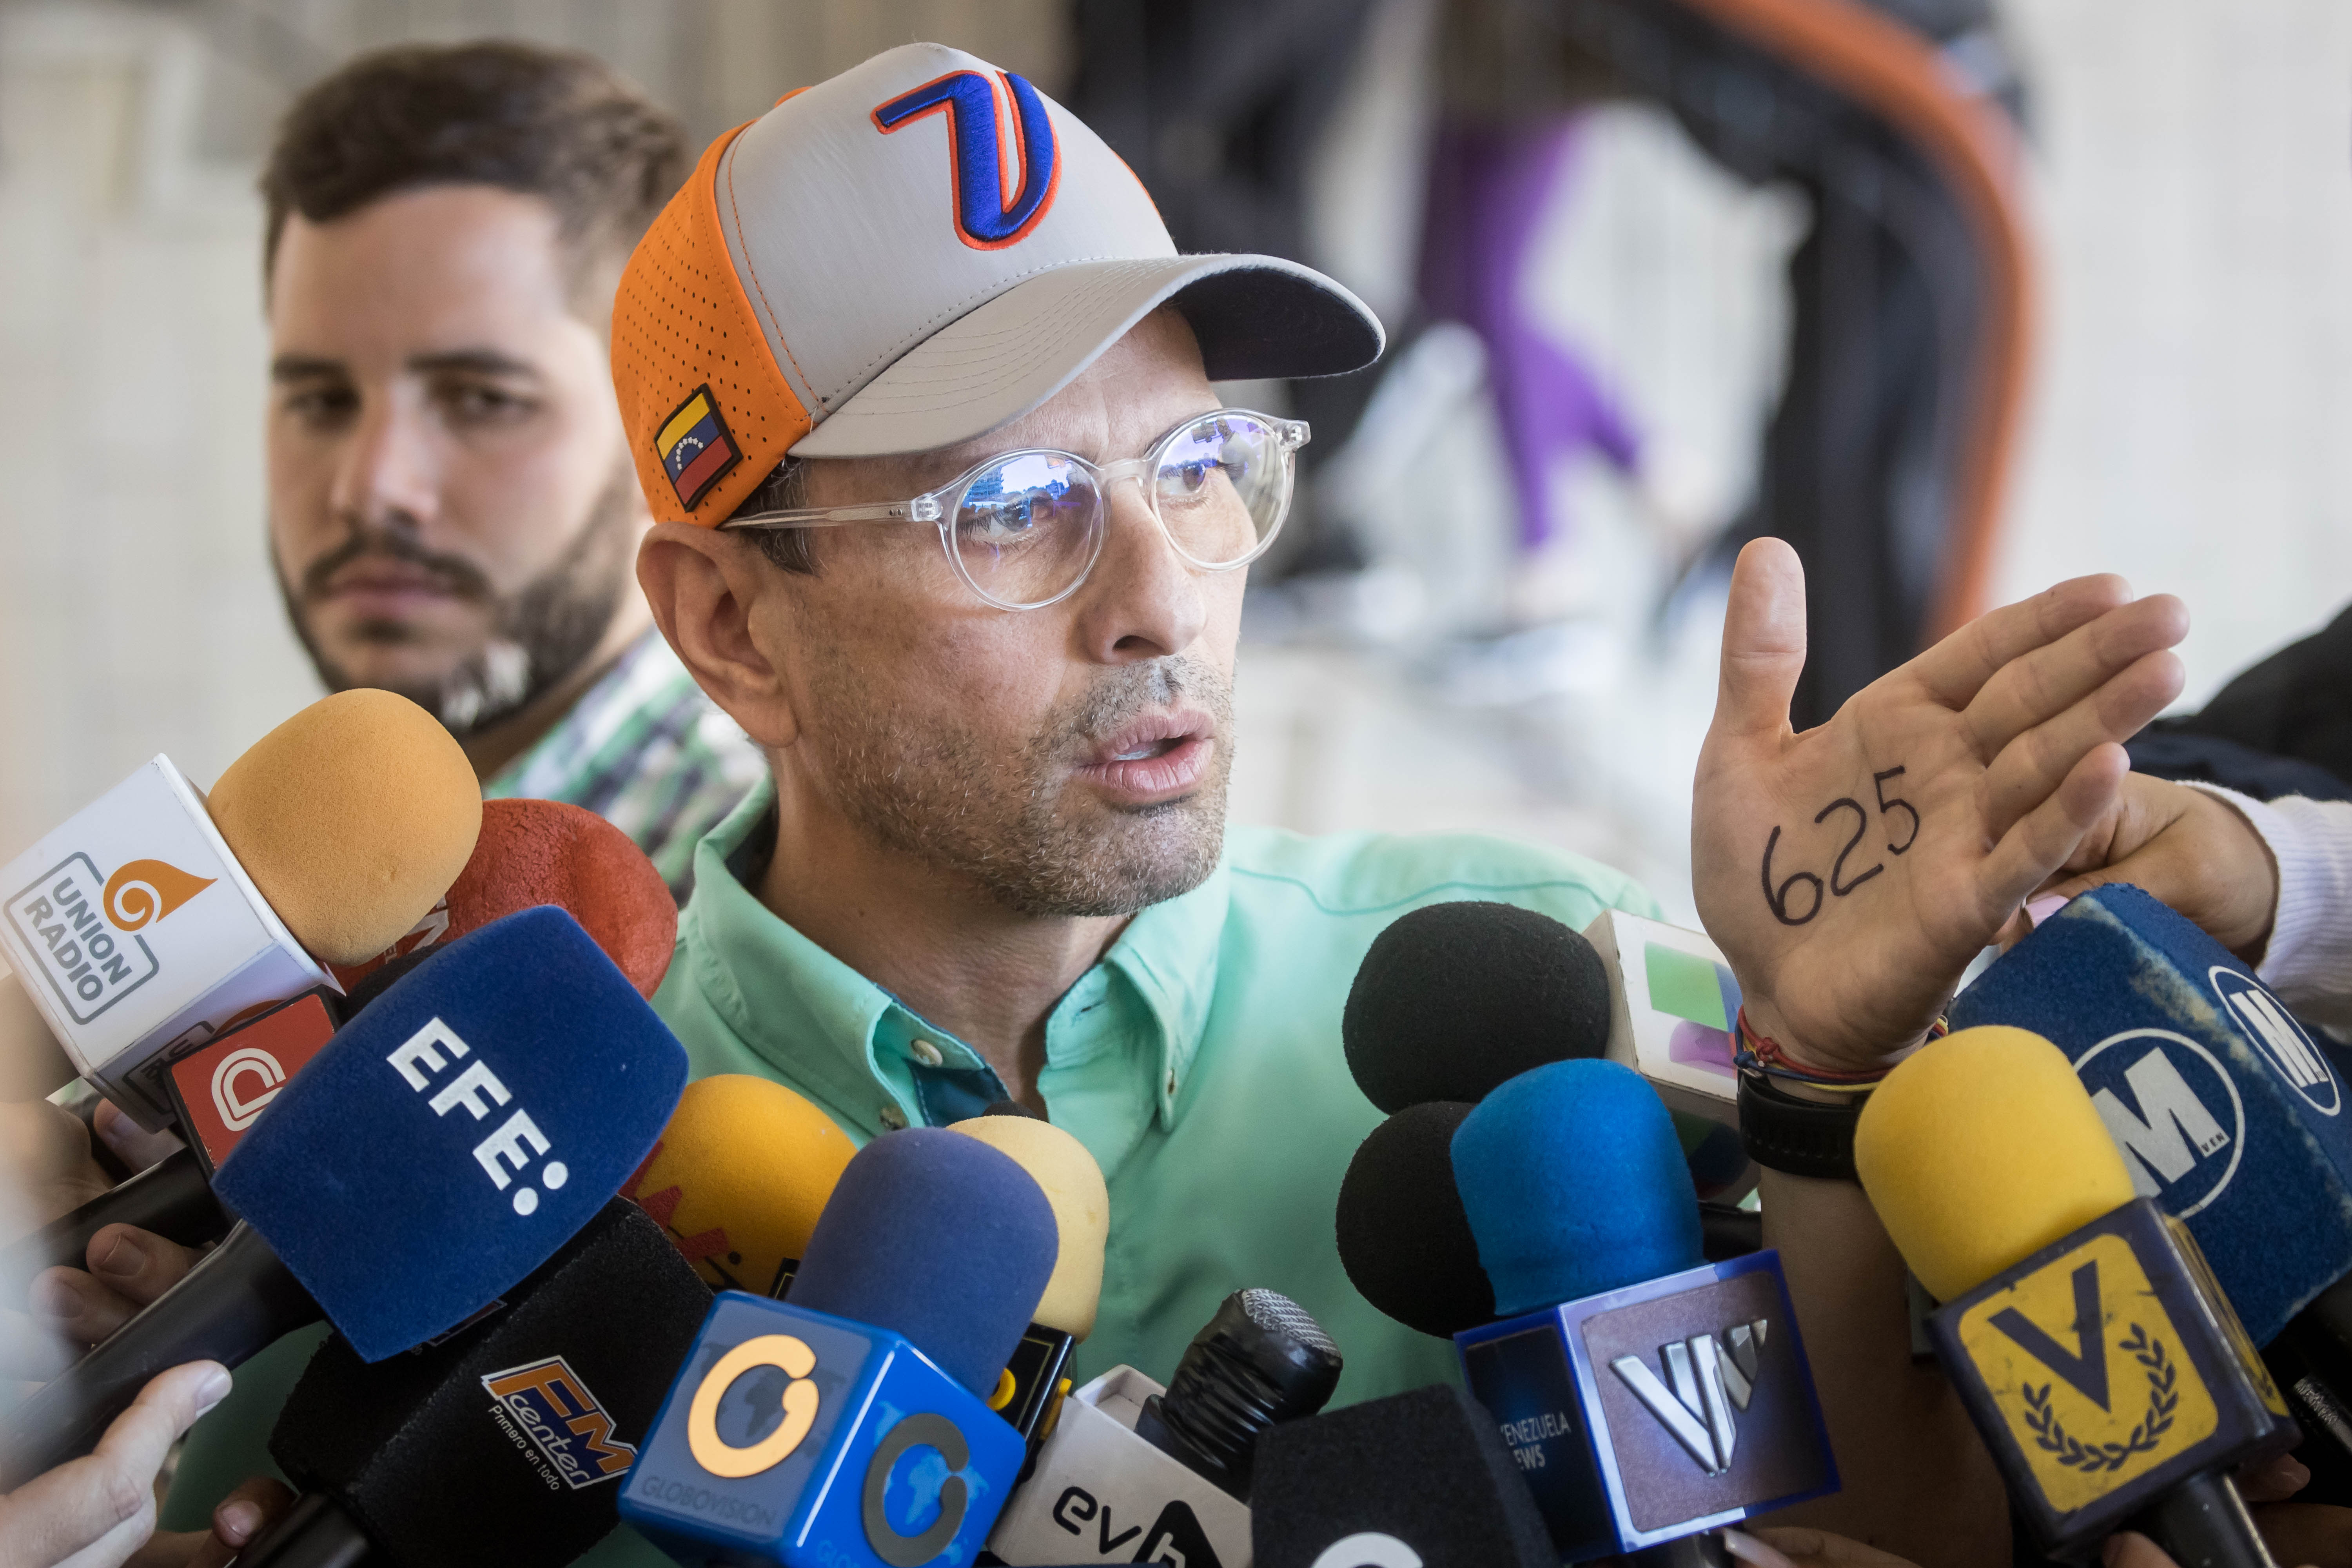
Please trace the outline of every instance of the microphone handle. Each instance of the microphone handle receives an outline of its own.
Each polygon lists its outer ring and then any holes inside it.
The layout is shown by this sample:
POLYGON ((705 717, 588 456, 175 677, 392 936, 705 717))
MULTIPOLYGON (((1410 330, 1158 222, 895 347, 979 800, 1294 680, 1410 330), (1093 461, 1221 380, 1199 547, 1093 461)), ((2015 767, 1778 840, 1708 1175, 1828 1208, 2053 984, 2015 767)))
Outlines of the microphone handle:
POLYGON ((44 1386, 7 1417, 0 1433, 0 1492, 12 1490, 34 1477, 93 1448, 108 1424, 130 1405, 153 1374, 188 1361, 211 1359, 233 1369, 288 1332, 324 1318, 321 1310, 257 1233, 240 1222, 188 1274, 111 1336, 44 1386))
POLYGON ((1626 1553, 1624 1560, 1633 1568, 1740 1568, 1737 1559, 1731 1555, 1720 1531, 1710 1530, 1626 1553))
POLYGON ((364 1533, 335 1502, 322 1493, 306 1493, 280 1519, 244 1548, 236 1560, 238 1568, 357 1568, 370 1558, 373 1547, 364 1533))
POLYGON ((193 1151, 185 1147, 0 1251, 0 1277, 12 1291, 23 1291, 42 1270, 54 1266, 84 1267, 88 1245, 96 1233, 109 1225, 123 1222, 191 1247, 218 1239, 231 1221, 212 1193, 200 1163, 193 1151))
POLYGON ((2148 1535, 2182 1568, 2278 1568, 2234 1485, 2220 1471, 2207 1471, 2179 1482, 2130 1524, 2148 1535))

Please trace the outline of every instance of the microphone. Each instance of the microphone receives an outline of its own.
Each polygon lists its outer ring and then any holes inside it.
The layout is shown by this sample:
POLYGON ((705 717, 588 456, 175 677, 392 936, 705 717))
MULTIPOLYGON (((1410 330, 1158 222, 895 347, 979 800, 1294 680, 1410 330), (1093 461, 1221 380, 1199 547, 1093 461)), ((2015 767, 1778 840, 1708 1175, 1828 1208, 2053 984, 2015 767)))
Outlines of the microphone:
POLYGON ((1451 1145, 1459 1193, 1504 1320, 1455 1336, 1469 1390, 1491 1414, 1533 1494, 1560 1557, 1571 1561, 1643 1551, 1837 1489, 1838 1480, 1793 1310, 1775 1250, 1706 1264, 1696 1195, 1665 1106, 1635 1072, 1612 1061, 1572 1059, 1537 1068, 1497 1089, 1464 1120, 1451 1145))
POLYGON ((2268 1567, 2271 1559, 2226 1472, 2231 1466, 2285 1448, 2295 1430, 2228 1300, 2216 1286, 2189 1230, 2136 1194, 2120 1152, 2063 1051, 2024 1029, 1978 1026, 1931 1044, 1892 1070, 1862 1108, 1854 1156, 1864 1189, 1916 1278, 1942 1306, 1927 1321, 1937 1356, 2001 1468, 2012 1503, 2045 1552, 2071 1558, 2124 1527, 2146 1531, 2182 1563, 2268 1567))
POLYGON ((1068 1563, 1073 1537, 1105 1559, 1137 1543, 1132 1562, 1244 1563, 1249 1558, 1252 1490, 1256 1450, 1265 1433, 1314 1415, 1329 1397, 1341 1373, 1340 1352, 1309 1314, 1277 1291, 1255 1288, 1230 1295, 1190 1345, 1165 1389, 1131 1367, 1118 1366, 1070 1396, 1036 1460, 1034 1475, 1017 1491, 987 1544, 996 1558, 1014 1566, 1068 1563))
POLYGON ((730 1290, 719 1294, 623 1488, 620 1516, 679 1560, 813 1565, 971 1562, 1003 1505, 1025 1455, 1020 1434, 986 1405, 1055 1268, 1057 1246, 1052 1205, 1034 1180, 1010 1158, 972 1138, 926 1127, 877 1137, 851 1160, 814 1231, 786 1303, 730 1290))
POLYGON ((1097 1163, 1075 1136, 1042 1119, 993 1111, 950 1125, 949 1131, 976 1139, 1011 1158, 1037 1183, 1052 1207, 1060 1245, 1056 1262, 1030 1323, 987 1403, 1019 1432, 1026 1445, 1025 1480, 1072 1385, 1066 1373, 1076 1345, 1092 1331, 1099 1303, 1109 1204, 1107 1187, 1097 1163))
POLYGON ((1377 1310, 1419 1331, 1444 1339, 1495 1320, 1495 1300, 1455 1181, 1451 1151, 1454 1135, 1475 1107, 1461 1101, 1431 1101, 1402 1109, 1373 1130, 1352 1157, 1340 1186, 1335 1216, 1339 1255, 1352 1285, 1377 1310))
POLYGON ((568 914, 542 908, 514 914, 455 943, 390 987, 284 1089, 215 1177, 215 1193, 242 1221, 173 1289, 18 1409, 0 1444, 0 1486, 11 1486, 84 1448, 156 1369, 204 1356, 235 1366, 281 1335, 324 1315, 363 1361, 380 1361, 461 1322, 541 1265, 611 1197, 650 1145, 678 1095, 688 1066, 677 1040, 568 914))
POLYGON ((1696 1142, 1685 1131, 1685 1154, 1703 1198, 1734 1201, 1753 1188, 1759 1177, 1738 1137, 1738 1079, 1731 1031, 1741 1005, 1741 988, 1720 951, 1706 935, 1619 910, 1608 909, 1584 931, 1608 975, 1612 1016, 1605 1057, 1638 1072, 1673 1111, 1716 1124, 1696 1142))
POLYGON ((659 1141, 619 1190, 657 1223, 708 1287, 781 1297, 856 1148, 843 1131, 807 1100, 783 1086, 752 1075, 720 1074, 688 1083, 659 1141))
POLYGON ((650 1218, 630 1203, 614 1199, 488 1316, 413 1352, 370 1364, 333 1338, 317 1351, 283 1406, 268 1444, 273 1458, 305 1495, 293 1511, 238 1557, 245 1568, 287 1568, 375 1552, 402 1564, 486 1561, 559 1568, 590 1549, 616 1525, 619 1485, 711 1304, 711 1294, 650 1218))
POLYGON ((677 907, 651 861, 627 835, 598 815, 569 803, 527 798, 504 798, 482 802, 480 832, 472 854, 440 899, 407 931, 372 957, 330 966, 347 992, 396 959, 425 952, 525 908, 551 903, 571 912, 644 996, 650 998, 666 973, 676 945, 677 907))
POLYGON ((1560 1561, 1525 1481, 1487 1413, 1458 1388, 1434 1385, 1275 1426, 1265 1434, 1258 1449, 1251 1530, 1254 1568, 1555 1568, 1560 1561))
POLYGON ((160 1080, 165 1056, 201 1043, 255 1008, 331 981, 320 963, 365 957, 406 931, 443 891, 470 854, 480 820, 479 791, 461 748, 427 712, 393 693, 352 689, 315 702, 260 740, 224 773, 207 800, 160 755, 0 869, 0 949, 72 1067, 148 1131, 167 1126, 171 1105, 160 1080))

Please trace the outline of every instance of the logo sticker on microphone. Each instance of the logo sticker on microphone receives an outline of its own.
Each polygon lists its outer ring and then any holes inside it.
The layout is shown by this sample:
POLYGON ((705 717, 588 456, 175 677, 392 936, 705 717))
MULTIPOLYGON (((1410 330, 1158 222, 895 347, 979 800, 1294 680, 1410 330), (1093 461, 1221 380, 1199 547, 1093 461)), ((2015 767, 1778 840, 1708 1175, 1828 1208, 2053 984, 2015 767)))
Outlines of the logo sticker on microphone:
POLYGON ((2331 1118, 2342 1111, 2342 1089, 2322 1053, 2300 1024, 2261 984, 2225 966, 2214 965, 2208 975, 2226 1014, 2237 1024, 2267 1062, 2314 1110, 2331 1118))
POLYGON ((89 1023, 155 975, 161 968, 151 946, 136 933, 175 910, 215 883, 156 858, 133 859, 103 878, 89 855, 75 852, 10 899, 6 912, 21 943, 40 963, 46 980, 70 1017, 78 1024, 89 1023))
POLYGON ((2075 1061, 2075 1070, 2124 1159, 2138 1195, 2160 1200, 2168 1212, 2184 1218, 2197 1215, 2221 1197, 2239 1167, 2246 1138, 2244 1109, 2237 1084, 2205 1046, 2171 1030, 2143 1028, 2126 1031, 2098 1042, 2075 1061))
POLYGON ((636 1459, 637 1448, 615 1439, 611 1416, 561 1354, 482 1376, 480 1383, 492 1398, 491 1415, 520 1449, 538 1455, 544 1478, 575 1490, 620 1478, 636 1459))

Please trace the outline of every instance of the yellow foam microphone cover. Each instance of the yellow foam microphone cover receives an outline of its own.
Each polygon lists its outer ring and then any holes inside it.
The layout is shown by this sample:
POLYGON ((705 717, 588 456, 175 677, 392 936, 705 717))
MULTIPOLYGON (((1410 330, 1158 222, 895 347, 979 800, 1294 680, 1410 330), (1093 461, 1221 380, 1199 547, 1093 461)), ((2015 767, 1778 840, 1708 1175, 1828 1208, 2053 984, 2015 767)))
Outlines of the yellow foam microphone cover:
POLYGON ((480 787, 463 751, 440 722, 415 703, 387 691, 355 688, 313 703, 271 731, 230 765, 206 796, 207 810, 236 859, 290 931, 312 954, 331 963, 353 964, 380 952, 417 923, 457 879, 472 853, 481 823, 480 787))
POLYGON ((654 1151, 623 1191, 667 1228, 705 1280, 714 1287, 767 1291, 782 1260, 801 1258, 815 1223, 856 1149, 847 1134, 809 1100, 780 1084, 751 1075, 722 1074, 689 1082, 654 1151))
POLYGON ((2121 1154, 2064 1054, 2046 1038, 2021 1028, 1990 1026, 1959 1031, 1924 1047, 1895 1068, 1872 1094, 1860 1114, 1854 1142, 1855 1163, 1864 1189, 1911 1270, 1937 1300, 1949 1300, 2135 1197, 2121 1154))
POLYGON ((991 1145, 1020 1164, 1046 1194, 1059 1231, 1060 1253, 1033 1321, 1084 1340, 1094 1327, 1101 1288, 1109 1206, 1106 1184, 1097 1163, 1075 1136, 1045 1121, 1021 1116, 993 1114, 953 1123, 949 1129, 991 1145))

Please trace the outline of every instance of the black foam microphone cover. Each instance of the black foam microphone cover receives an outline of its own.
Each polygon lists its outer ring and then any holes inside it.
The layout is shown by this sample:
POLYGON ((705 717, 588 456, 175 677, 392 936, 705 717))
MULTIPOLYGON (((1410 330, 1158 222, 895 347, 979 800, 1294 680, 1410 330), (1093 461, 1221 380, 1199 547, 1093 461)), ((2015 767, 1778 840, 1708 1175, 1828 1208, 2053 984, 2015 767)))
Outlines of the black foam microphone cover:
POLYGON ((1461 1390, 1441 1384, 1270 1428, 1258 1444, 1252 1509, 1253 1559, 1257 1568, 1381 1568, 1415 1560, 1425 1568, 1553 1568, 1559 1559, 1536 1504, 1490 1415, 1461 1390), (1358 1539, 1352 1554, 1325 1555, 1339 1542, 1358 1539))
POLYGON ((1442 1338, 1495 1321, 1495 1298, 1457 1189, 1450 1152, 1453 1136, 1474 1105, 1458 1101, 1433 1101, 1409 1107, 1386 1120, 1360 1145, 1342 1180, 1335 1223, 1339 1257, 1353 1286, 1376 1309, 1406 1326, 1442 1338))
POLYGON ((1374 938, 1360 968, 1342 1013, 1342 1042, 1351 1074, 1365 1095, 1386 1113, 1433 1100, 1476 1101, 1502 1082, 1551 1060, 1602 1055, 1611 1031, 1611 994, 1606 967, 1589 942, 1561 922, 1534 911, 1496 902, 1457 901, 1427 906, 1401 917, 1374 938))
POLYGON ((622 1481, 711 1304, 712 1295, 657 1225, 628 1200, 616 1198, 485 1318, 423 1348, 368 1364, 337 1337, 315 1353, 282 1411, 269 1443, 271 1454, 304 1493, 323 1495, 374 1543, 381 1562, 404 1568, 465 1562, 498 1562, 517 1568, 569 1563, 613 1529, 622 1481))

